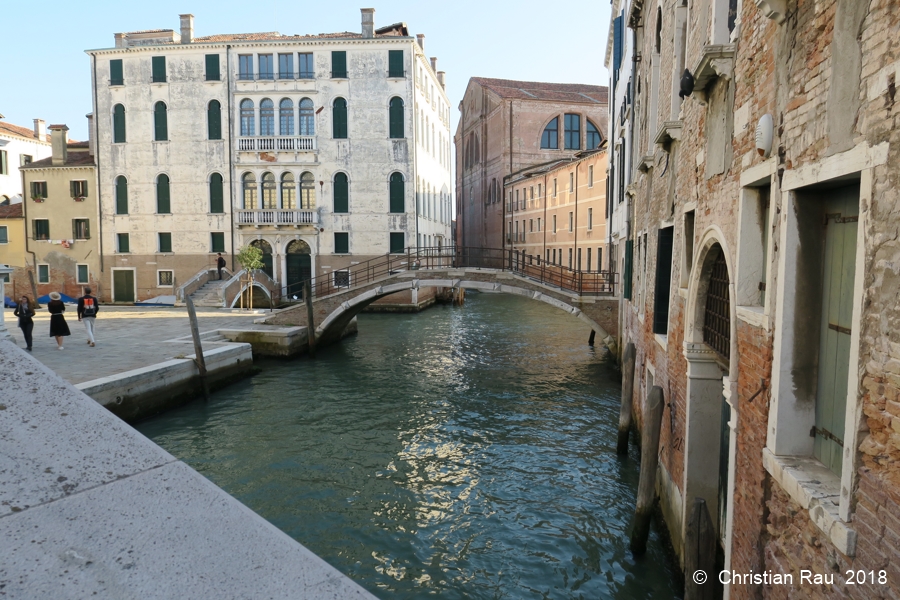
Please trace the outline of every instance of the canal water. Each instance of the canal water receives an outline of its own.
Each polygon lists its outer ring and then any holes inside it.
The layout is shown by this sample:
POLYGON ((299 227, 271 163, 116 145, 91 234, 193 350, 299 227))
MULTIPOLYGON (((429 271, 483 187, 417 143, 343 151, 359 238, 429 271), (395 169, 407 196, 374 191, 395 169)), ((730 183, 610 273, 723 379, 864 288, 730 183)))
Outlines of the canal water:
POLYGON ((672 598, 677 595, 674 568, 654 528, 646 556, 635 560, 627 549, 638 479, 639 456, 618 457, 615 452, 620 386, 615 372, 587 342, 589 330, 580 320, 542 303, 506 295, 468 294, 464 307, 438 306, 415 315, 360 315, 359 334, 320 352, 316 360, 264 361, 259 375, 213 395, 208 404, 199 401, 139 424, 136 428, 380 598, 672 598))

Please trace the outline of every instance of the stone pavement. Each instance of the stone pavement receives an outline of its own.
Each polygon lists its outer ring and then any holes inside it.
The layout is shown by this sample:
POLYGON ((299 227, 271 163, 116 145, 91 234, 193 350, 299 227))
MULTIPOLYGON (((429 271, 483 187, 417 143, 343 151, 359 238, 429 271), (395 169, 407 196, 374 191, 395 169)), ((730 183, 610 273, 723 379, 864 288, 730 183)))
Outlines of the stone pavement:
MULTIPOLYGON (((72 335, 64 340, 64 351, 57 351, 55 339, 49 337, 49 315, 44 308, 37 312, 33 337, 33 356, 68 381, 74 384, 112 375, 193 354, 194 350, 186 308, 103 306, 96 319, 95 337, 97 342, 93 349, 87 345, 87 336, 82 323, 78 322, 74 306, 67 305, 66 318, 72 335)), ((201 336, 210 337, 210 333, 222 328, 255 329, 280 329, 280 327, 253 324, 264 314, 197 307, 197 313, 201 336)), ((24 338, 11 309, 5 309, 5 316, 7 328, 18 346, 24 348, 24 338)), ((204 351, 219 347, 228 340, 203 342, 204 351)))

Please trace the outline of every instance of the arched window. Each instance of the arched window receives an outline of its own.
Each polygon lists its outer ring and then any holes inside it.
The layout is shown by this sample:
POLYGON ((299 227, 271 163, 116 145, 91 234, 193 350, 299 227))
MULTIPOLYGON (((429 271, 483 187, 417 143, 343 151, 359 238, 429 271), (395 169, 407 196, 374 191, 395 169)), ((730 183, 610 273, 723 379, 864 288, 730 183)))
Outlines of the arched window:
POLYGON ((126 142, 125 107, 121 104, 116 104, 113 109, 113 143, 122 143, 126 142))
POLYGON ((160 101, 155 104, 154 109, 154 141, 167 141, 167 108, 164 102, 160 101))
POLYGON ((599 148, 602 141, 602 136, 599 130, 594 123, 589 120, 586 120, 586 149, 589 150, 599 148))
POLYGON ((558 117, 554 117, 547 125, 542 133, 541 144, 541 149, 559 149, 558 140, 559 126, 558 117))
POLYGON ((399 97, 394 97, 390 99, 389 110, 389 134, 390 138, 398 139, 405 137, 404 128, 404 108, 402 99, 399 97))
POLYGON ((577 150, 581 149, 581 122, 580 115, 567 113, 564 117, 565 121, 565 149, 570 150, 577 150))
POLYGON ((121 214, 123 215, 128 214, 128 197, 127 180, 125 176, 118 176, 115 181, 116 214, 121 214))
POLYGON ((300 199, 301 209, 306 210, 311 210, 315 208, 315 182, 313 174, 309 172, 304 172, 301 176, 301 181, 300 190, 301 194, 300 199))
POLYGON ((271 99, 265 98, 260 103, 260 136, 275 136, 274 110, 274 104, 271 99))
POLYGON ((661 51, 662 29, 662 11, 661 7, 658 7, 657 12, 657 16, 655 34, 655 51, 658 55, 661 51))
POLYGON ((345 99, 341 98, 336 98, 333 103, 333 139, 345 139, 348 137, 347 132, 348 128, 347 123, 347 103, 345 99))
POLYGON ((277 208, 277 187, 275 177, 271 172, 265 172, 262 177, 262 209, 273 209, 277 208))
POLYGON ((294 136, 294 117, 293 104, 292 100, 285 98, 280 101, 279 108, 279 134, 283 136, 294 136))
POLYGON ((255 116, 254 103, 249 99, 243 99, 240 104, 240 136, 255 136, 255 116))
POLYGON ((401 213, 405 212, 405 185, 403 176, 400 172, 394 172, 390 177, 389 211, 392 213, 401 213))
POLYGON ((210 176, 209 185, 209 193, 210 213, 219 214, 224 212, 223 176, 218 173, 214 173, 210 176))
POLYGON ((211 100, 208 105, 208 140, 222 140, 221 114, 221 106, 220 102, 216 100, 211 100))
POLYGON ((296 208, 296 187, 294 175, 290 172, 284 172, 281 177, 281 208, 289 210, 296 208))
POLYGON ((349 213, 349 184, 347 175, 340 172, 334 175, 333 188, 334 204, 333 213, 349 213))
POLYGON ((156 186, 157 208, 157 214, 171 214, 170 197, 170 186, 169 177, 165 174, 161 174, 157 177, 156 186))
POLYGON ((257 210, 257 183, 253 174, 251 173, 245 173, 242 177, 243 201, 243 208, 246 210, 257 210))
POLYGON ((480 162, 480 147, 478 135, 474 133, 473 154, 473 165, 480 162))
POLYGON ((314 105, 312 100, 308 98, 303 98, 299 104, 299 135, 304 136, 311 136, 315 135, 314 109, 314 105))

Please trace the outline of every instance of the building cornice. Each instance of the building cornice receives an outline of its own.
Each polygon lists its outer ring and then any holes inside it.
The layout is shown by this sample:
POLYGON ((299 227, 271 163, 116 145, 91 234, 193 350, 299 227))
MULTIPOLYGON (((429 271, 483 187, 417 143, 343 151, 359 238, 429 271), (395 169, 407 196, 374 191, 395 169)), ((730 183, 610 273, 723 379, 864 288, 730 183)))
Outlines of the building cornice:
POLYGON ((188 51, 198 48, 215 48, 265 46, 281 47, 286 46, 308 46, 323 45, 333 43, 382 44, 390 44, 398 41, 416 43, 415 38, 407 36, 398 36, 387 38, 328 38, 304 40, 243 40, 208 42, 193 42, 185 44, 150 44, 120 48, 110 48, 88 49, 83 52, 90 55, 111 54, 122 54, 132 52, 170 50, 184 50, 188 51))

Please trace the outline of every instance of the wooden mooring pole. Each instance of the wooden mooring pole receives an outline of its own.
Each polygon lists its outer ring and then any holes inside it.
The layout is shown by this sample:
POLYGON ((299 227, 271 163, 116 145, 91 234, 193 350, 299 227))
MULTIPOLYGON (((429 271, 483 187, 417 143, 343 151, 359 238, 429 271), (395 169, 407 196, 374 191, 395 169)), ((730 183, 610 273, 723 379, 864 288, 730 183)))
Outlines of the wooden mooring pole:
POLYGON ((643 426, 641 452, 641 467, 634 522, 630 546, 632 553, 637 554, 644 554, 646 550, 646 543, 649 535, 650 523, 656 499, 655 481, 658 464, 658 455, 661 423, 664 406, 664 394, 662 388, 654 385, 648 396, 643 418, 643 426))
POLYGON ((632 419, 634 379, 636 355, 635 345, 629 341, 624 352, 622 373, 623 373, 621 402, 618 429, 617 453, 621 455, 628 453, 628 443, 632 419))
POLYGON ((209 391, 207 379, 207 372, 199 332, 199 327, 194 305, 190 296, 186 294, 185 301, 188 312, 196 359, 195 360, 198 368, 204 400, 209 400, 209 391))
POLYGON ((314 313, 313 311, 311 285, 308 279, 304 284, 303 290, 304 298, 307 310, 308 347, 308 353, 311 358, 315 358, 316 343, 315 332, 314 313))
POLYGON ((591 331, 589 336, 588 345, 592 347, 594 346, 596 333, 593 329, 591 331))
POLYGON ((705 500, 701 498, 695 498, 685 537, 685 600, 713 600, 721 595, 720 585, 716 569, 716 534, 705 500))

